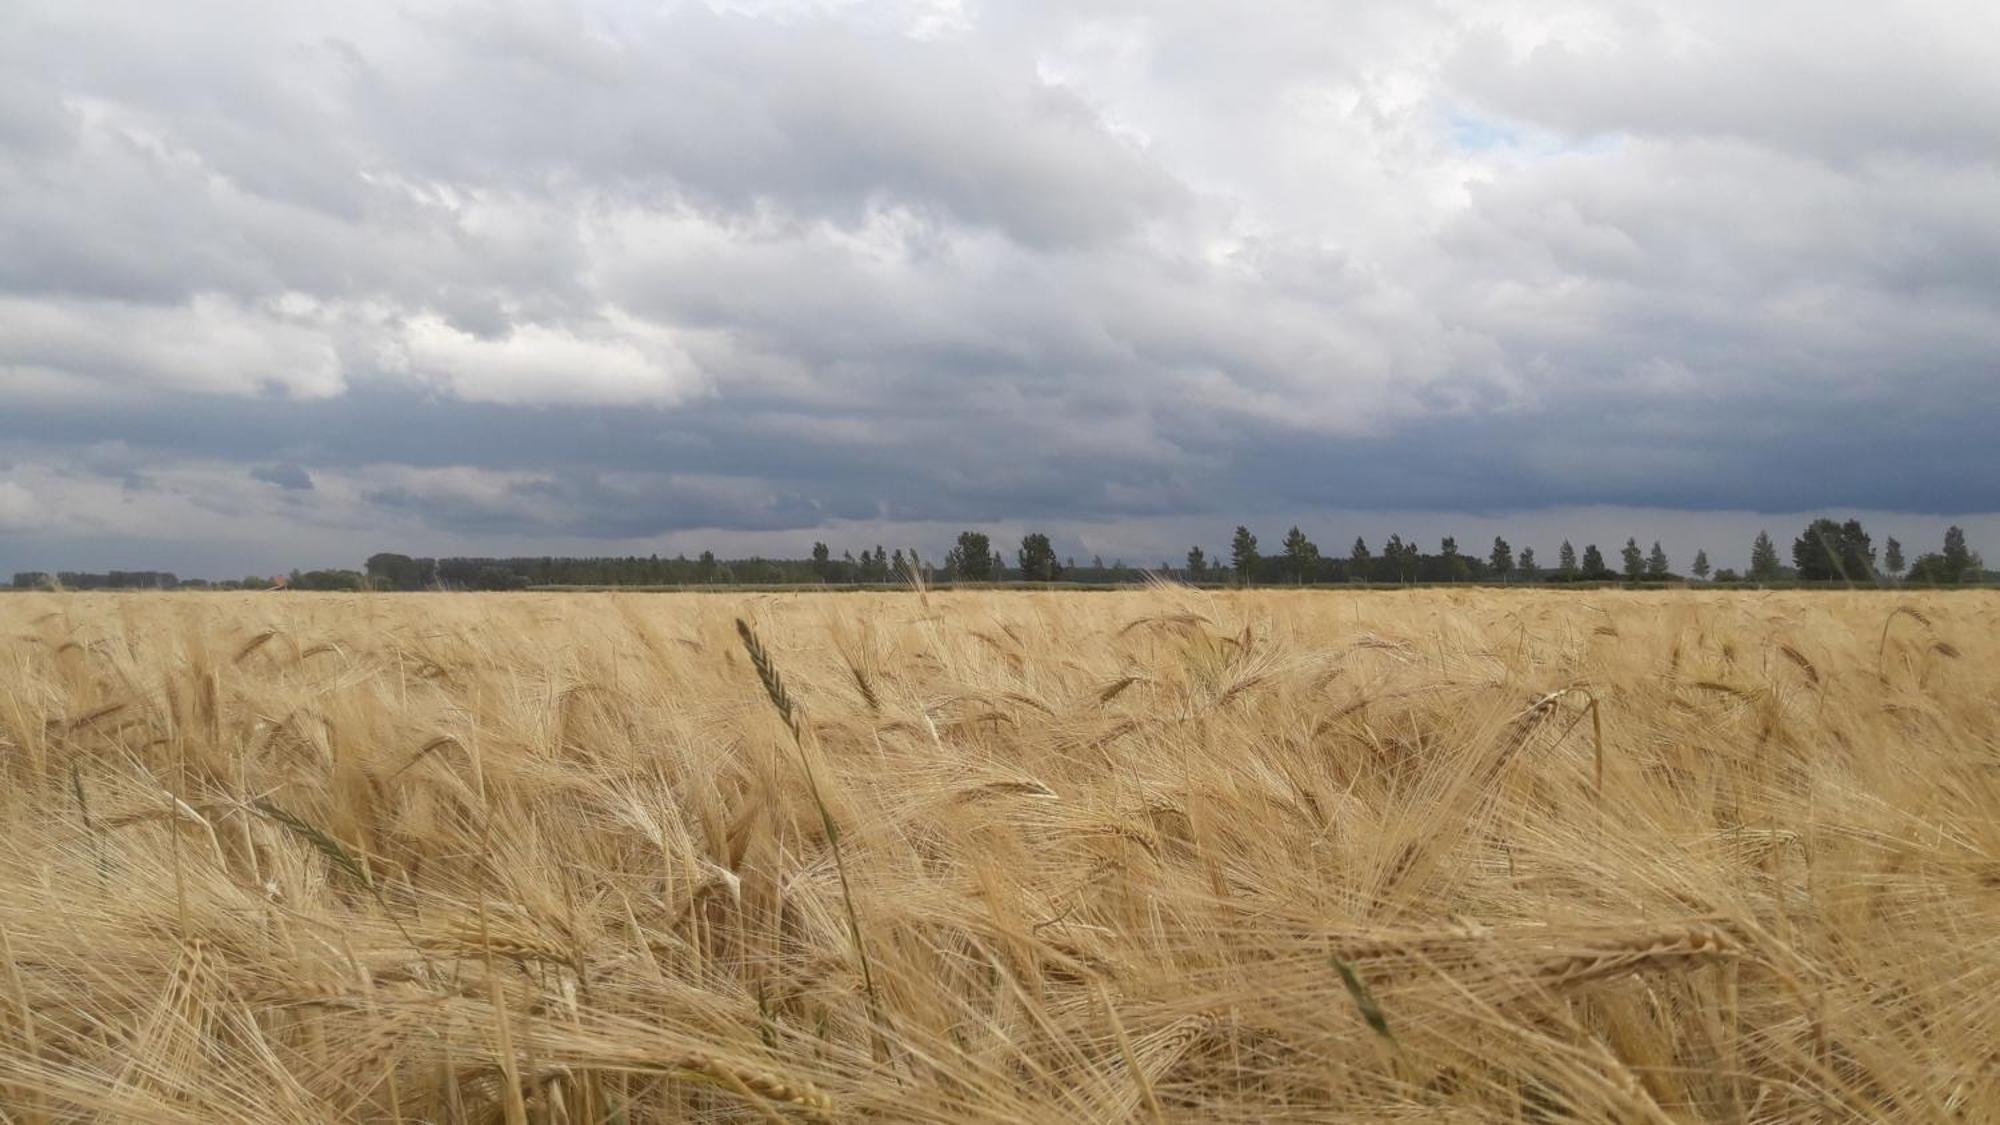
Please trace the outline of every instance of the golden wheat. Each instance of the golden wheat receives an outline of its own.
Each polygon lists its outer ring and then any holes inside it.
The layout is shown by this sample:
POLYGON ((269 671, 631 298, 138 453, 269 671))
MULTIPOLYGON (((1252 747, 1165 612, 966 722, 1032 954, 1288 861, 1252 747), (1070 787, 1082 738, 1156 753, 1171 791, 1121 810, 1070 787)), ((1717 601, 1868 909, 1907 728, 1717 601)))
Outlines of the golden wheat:
POLYGON ((1989 593, 1416 591, 1207 593, 1164 586, 1134 592, 664 595, 6 595, 0 605, 0 1114, 22 1121, 1186 1120, 1996 1120, 2000 1101, 2000 599, 1989 593))

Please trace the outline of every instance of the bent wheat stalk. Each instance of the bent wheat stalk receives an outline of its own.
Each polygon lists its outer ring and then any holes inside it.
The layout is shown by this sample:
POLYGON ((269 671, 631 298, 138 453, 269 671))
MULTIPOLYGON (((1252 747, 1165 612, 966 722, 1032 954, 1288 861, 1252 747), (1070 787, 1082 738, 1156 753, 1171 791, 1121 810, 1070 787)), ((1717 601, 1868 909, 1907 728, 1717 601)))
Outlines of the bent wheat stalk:
POLYGON ((1603 797, 1604 763, 1604 745, 1599 701, 1593 691, 1581 686, 1569 686, 1549 693, 1536 700, 1517 718, 1526 718, 1544 713, 1553 708, 1555 704, 1570 695, 1581 695, 1586 701, 1586 708, 1592 721, 1594 742, 1594 783, 1597 801, 1601 812, 1603 797))

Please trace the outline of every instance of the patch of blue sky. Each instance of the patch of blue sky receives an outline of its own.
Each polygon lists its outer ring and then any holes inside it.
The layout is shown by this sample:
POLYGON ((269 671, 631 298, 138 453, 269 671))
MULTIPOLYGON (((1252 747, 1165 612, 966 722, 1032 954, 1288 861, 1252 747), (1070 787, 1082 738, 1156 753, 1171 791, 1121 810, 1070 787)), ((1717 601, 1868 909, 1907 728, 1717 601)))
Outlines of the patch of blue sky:
POLYGON ((1620 145, 1621 137, 1616 134, 1569 135, 1481 115, 1461 109, 1448 109, 1443 115, 1443 128, 1451 144, 1462 151, 1478 153, 1505 151, 1536 157, 1576 154, 1590 155, 1612 151, 1620 145))
POLYGON ((1522 136, 1521 130, 1507 123, 1459 111, 1448 111, 1445 116, 1446 131, 1455 147, 1469 151, 1484 152, 1499 148, 1519 147, 1522 136))

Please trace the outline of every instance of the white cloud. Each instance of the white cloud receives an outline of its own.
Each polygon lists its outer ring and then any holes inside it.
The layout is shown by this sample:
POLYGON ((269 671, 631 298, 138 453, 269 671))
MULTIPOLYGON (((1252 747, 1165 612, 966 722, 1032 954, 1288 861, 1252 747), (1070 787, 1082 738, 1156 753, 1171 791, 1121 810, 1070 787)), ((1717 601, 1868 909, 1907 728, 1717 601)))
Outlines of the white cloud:
POLYGON ((183 305, 161 306, 112 301, 0 296, 0 377, 27 389, 66 390, 82 393, 109 390, 252 394, 279 392, 306 399, 340 394, 345 385, 341 362, 326 326, 270 307, 248 307, 220 297, 201 296, 183 305))
POLYGON ((668 331, 621 314, 609 317, 597 336, 586 336, 568 328, 531 324, 510 326, 501 336, 487 338, 458 329, 433 314, 417 317, 404 326, 399 349, 387 358, 390 369, 402 370, 451 395, 467 401, 511 404, 668 405, 697 389, 701 380, 691 358, 668 331))
POLYGON ((44 523, 46 513, 35 495, 22 485, 10 480, 0 480, 0 530, 11 532, 26 532, 36 530, 44 523))

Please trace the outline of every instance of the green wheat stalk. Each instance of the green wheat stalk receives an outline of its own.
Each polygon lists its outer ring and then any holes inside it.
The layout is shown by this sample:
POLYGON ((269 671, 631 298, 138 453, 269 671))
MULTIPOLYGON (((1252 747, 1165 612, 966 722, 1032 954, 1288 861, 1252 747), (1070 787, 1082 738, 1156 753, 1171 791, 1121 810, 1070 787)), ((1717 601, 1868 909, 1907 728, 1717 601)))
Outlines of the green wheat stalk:
POLYGON ((82 822, 91 837, 101 888, 108 879, 109 864, 103 839, 97 822, 92 816, 78 762, 73 759, 69 766, 69 775, 73 794, 82 822))
POLYGON ((336 838, 311 823, 263 798, 257 798, 250 803, 254 809, 308 844, 338 869, 349 876, 379 898, 379 891, 371 875, 363 864, 336 838))
POLYGON ((429 967, 429 958, 405 927, 401 919, 389 905, 379 885, 366 866, 338 839, 326 831, 264 798, 256 798, 250 804, 255 811, 304 841, 336 868, 353 879, 369 892, 383 912, 429 967))
POLYGON ((1331 962, 1341 978, 1343 984, 1369 1027, 1382 1037, 1393 1043, 1396 1039, 1391 1031, 1385 1014, 1353 964, 1335 955, 1331 962))

